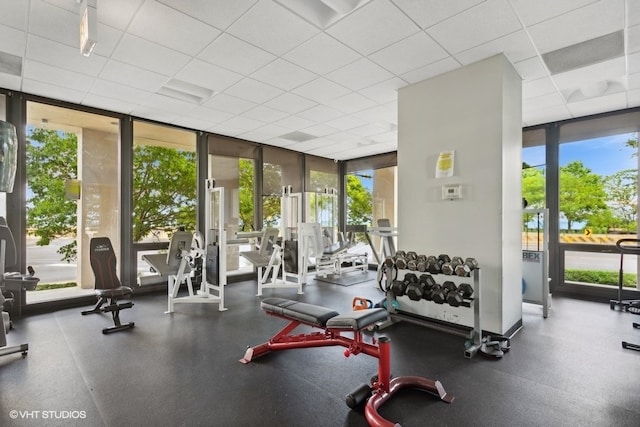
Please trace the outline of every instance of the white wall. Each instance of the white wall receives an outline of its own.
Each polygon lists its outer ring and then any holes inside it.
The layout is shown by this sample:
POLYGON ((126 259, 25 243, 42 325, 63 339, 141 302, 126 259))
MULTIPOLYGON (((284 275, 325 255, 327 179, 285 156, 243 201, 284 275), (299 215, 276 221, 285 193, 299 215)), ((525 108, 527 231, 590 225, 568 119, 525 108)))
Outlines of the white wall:
POLYGON ((521 188, 521 79, 503 55, 499 55, 400 89, 398 112, 398 249, 412 250, 429 255, 442 253, 477 258, 481 267, 483 329, 503 333, 521 320, 521 261, 521 188), (439 152, 455 149, 454 177, 435 179, 435 169, 439 152), (441 187, 445 184, 462 184, 463 199, 454 201, 443 201, 441 187))

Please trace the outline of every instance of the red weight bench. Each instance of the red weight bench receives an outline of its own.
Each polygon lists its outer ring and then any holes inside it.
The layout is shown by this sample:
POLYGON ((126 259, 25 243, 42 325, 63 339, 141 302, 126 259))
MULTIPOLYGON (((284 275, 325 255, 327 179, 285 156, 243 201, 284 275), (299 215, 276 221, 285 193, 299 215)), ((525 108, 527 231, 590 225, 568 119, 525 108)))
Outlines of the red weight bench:
POLYGON ((403 388, 418 388, 430 393, 446 403, 451 403, 455 398, 447 393, 440 382, 417 376, 407 376, 391 378, 390 372, 391 360, 391 340, 385 335, 376 340, 373 336, 371 344, 363 341, 363 331, 376 323, 387 319, 388 313, 382 308, 354 311, 341 315, 337 312, 328 308, 281 298, 267 298, 261 301, 261 308, 269 315, 282 318, 290 322, 265 343, 248 348, 240 362, 247 363, 272 351, 327 346, 343 346, 345 357, 364 353, 378 359, 378 375, 372 379, 371 385, 363 384, 347 396, 347 405, 353 409, 366 402, 365 416, 369 424, 376 427, 391 427, 400 425, 383 418, 377 410, 396 393, 403 388), (298 334, 291 334, 300 324, 322 329, 324 331, 298 334))

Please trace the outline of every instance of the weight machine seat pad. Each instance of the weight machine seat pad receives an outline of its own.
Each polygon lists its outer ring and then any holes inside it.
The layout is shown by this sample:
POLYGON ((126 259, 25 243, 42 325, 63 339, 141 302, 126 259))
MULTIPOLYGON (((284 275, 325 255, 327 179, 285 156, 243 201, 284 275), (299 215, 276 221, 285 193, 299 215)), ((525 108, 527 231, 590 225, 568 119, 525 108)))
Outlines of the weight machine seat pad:
POLYGON ((331 309, 319 306, 286 299, 272 297, 274 298, 266 298, 261 301, 261 308, 265 311, 289 319, 324 328, 328 320, 339 315, 339 313, 331 309))
POLYGON ((127 296, 132 294, 132 288, 125 286, 120 286, 120 287, 109 289, 96 289, 95 292, 99 297, 113 298, 117 298, 127 296))
POLYGON ((326 324, 327 329, 338 329, 359 331, 377 322, 386 320, 388 316, 386 309, 382 308, 375 308, 373 309, 357 310, 334 317, 328 320, 326 324))
MULTIPOLYGON (((180 266, 167 265, 167 255, 162 253, 158 253, 156 254, 149 254, 141 256, 143 260, 148 263, 156 272, 162 276, 168 276, 177 274, 180 266)), ((190 271, 189 270, 188 264, 184 271, 186 272, 190 271)))
POLYGON ((336 243, 324 248, 323 251, 323 255, 333 255, 338 254, 347 250, 351 246, 348 244, 342 244, 336 243))
POLYGON ((271 255, 260 254, 260 251, 246 251, 244 252, 240 252, 240 255, 244 257, 256 267, 265 267, 270 263, 271 255))

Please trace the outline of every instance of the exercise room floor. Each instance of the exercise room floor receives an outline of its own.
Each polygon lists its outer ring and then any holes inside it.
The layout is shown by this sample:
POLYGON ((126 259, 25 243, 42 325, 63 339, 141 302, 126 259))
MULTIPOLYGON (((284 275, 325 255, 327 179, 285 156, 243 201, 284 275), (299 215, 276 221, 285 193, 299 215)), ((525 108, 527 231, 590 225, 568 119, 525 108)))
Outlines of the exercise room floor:
MULTIPOLYGON (((314 348, 271 353, 247 365, 238 362, 247 346, 264 342, 285 324, 283 320, 265 315, 259 308, 255 280, 226 286, 226 312, 219 312, 216 305, 177 305, 174 315, 165 315, 166 295, 136 296, 134 307, 120 313, 124 322, 134 320, 137 326, 132 330, 103 336, 100 329, 112 323, 109 315, 80 316, 81 308, 15 319, 8 344, 30 343, 26 359, 17 354, 0 357, 0 426, 305 426, 367 426, 363 415, 349 410, 343 396, 376 373, 377 360, 364 354, 345 358, 342 347, 314 348)), ((640 426, 640 352, 621 349, 621 340, 640 343, 640 330, 632 329, 632 322, 640 322, 640 316, 609 310, 609 305, 555 297, 550 318, 542 319, 540 307, 525 305, 523 312, 524 328, 512 339, 512 350, 497 362, 479 357, 464 359, 463 338, 402 322, 384 331, 392 340, 392 374, 397 375, 417 375, 439 380, 456 401, 448 405, 421 391, 403 390, 380 410, 386 418, 410 426, 640 426)), ((349 311, 353 295, 379 300, 382 296, 372 281, 347 287, 311 280, 300 297, 291 289, 266 290, 265 296, 278 296, 330 307, 340 312, 349 311)))

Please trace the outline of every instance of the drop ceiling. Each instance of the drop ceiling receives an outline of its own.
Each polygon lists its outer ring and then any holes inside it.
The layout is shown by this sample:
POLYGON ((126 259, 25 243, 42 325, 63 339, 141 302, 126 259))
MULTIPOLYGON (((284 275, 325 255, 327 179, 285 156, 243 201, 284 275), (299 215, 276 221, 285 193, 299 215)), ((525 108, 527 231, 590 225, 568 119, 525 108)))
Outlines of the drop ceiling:
POLYGON ((397 89, 503 52, 523 80, 523 127, 626 108, 640 106, 640 2, 629 0, 211 0, 97 0, 98 43, 91 57, 81 56, 79 46, 80 1, 76 0, 0 0, 0 87, 171 124, 342 160, 397 150, 397 89))

